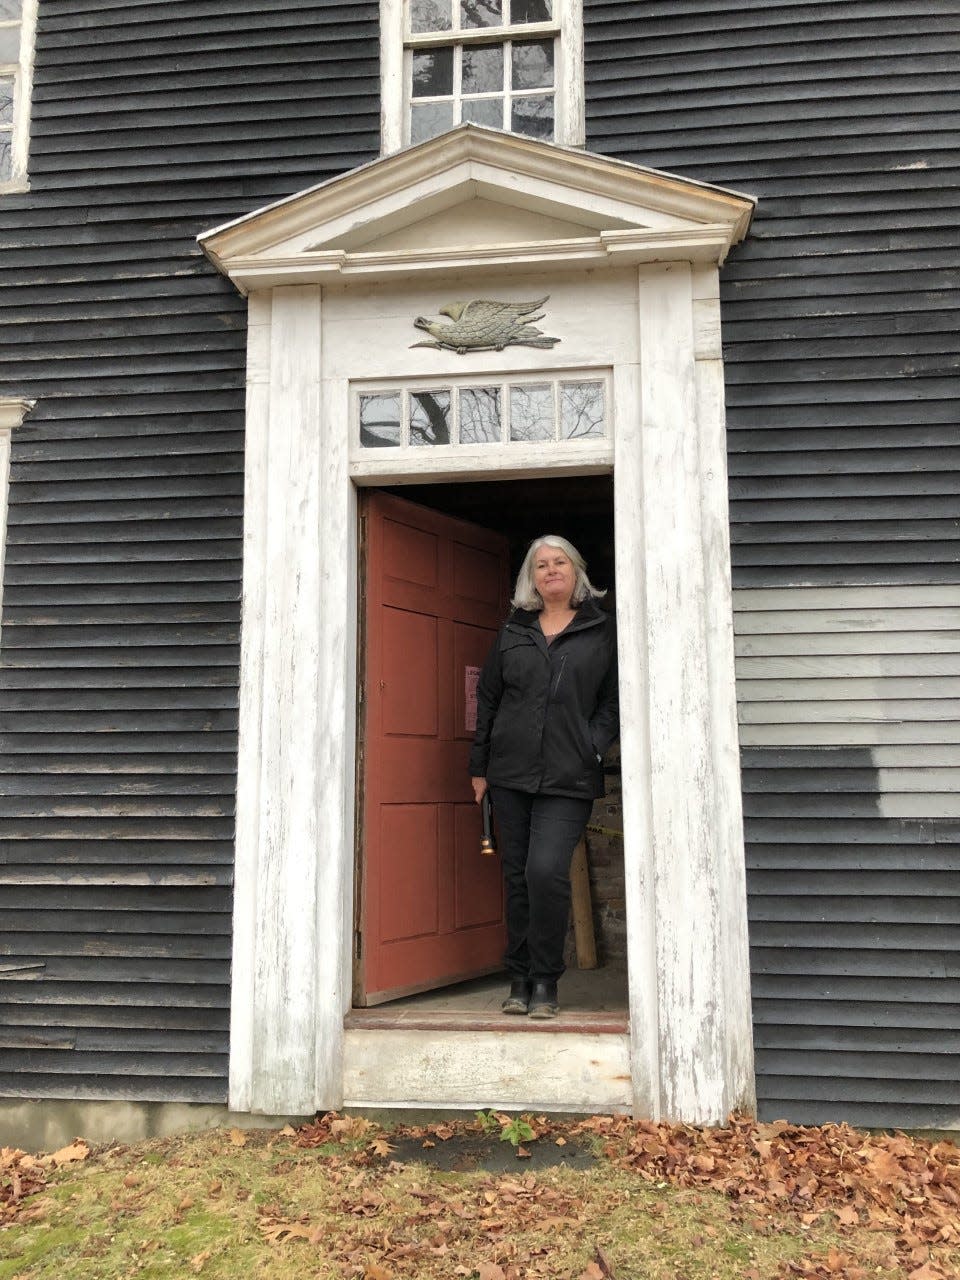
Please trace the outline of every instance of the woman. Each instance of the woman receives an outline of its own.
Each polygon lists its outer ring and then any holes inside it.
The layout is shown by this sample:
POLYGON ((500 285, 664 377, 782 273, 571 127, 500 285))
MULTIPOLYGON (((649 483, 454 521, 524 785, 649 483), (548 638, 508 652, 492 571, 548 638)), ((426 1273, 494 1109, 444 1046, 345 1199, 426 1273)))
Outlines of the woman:
POLYGON ((618 732, 616 639, 613 619, 594 602, 605 593, 591 586, 582 556, 565 538, 547 534, 532 542, 517 577, 512 612, 493 645, 479 677, 477 727, 469 765, 477 803, 489 788, 498 826, 505 881, 508 944, 505 961, 512 983, 502 1010, 537 1018, 555 1017, 559 1011, 556 982, 564 971, 563 954, 570 907, 569 871, 573 853, 588 821, 594 798, 603 794, 602 758, 618 732))

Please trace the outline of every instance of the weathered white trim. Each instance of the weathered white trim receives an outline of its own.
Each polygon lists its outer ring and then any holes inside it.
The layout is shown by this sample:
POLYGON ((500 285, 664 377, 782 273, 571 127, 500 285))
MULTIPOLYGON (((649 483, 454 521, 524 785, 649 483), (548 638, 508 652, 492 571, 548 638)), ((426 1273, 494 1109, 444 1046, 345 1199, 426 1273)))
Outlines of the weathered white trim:
POLYGON ((256 256, 236 258, 231 265, 231 279, 244 290, 273 287, 288 282, 329 283, 342 276, 369 277, 378 280, 410 277, 416 273, 442 274, 480 267, 504 267, 529 272, 532 268, 543 274, 558 269, 602 268, 606 266, 660 261, 678 251, 689 261, 717 263, 725 253, 728 242, 728 230, 720 225, 689 229, 681 236, 658 231, 605 231, 596 237, 505 246, 479 247, 382 252, 310 251, 264 261, 256 256))
MULTIPOLYGON (((677 245, 677 236, 706 232, 708 239, 723 231, 723 245, 716 262, 747 233, 755 198, 663 172, 563 147, 465 124, 443 135, 352 171, 199 235, 200 245, 219 269, 233 279, 235 270, 292 266, 336 268, 341 251, 335 244, 362 229, 368 244, 379 233, 386 233, 476 196, 555 217, 570 217, 597 229, 600 244, 624 250, 615 232, 626 232, 625 241, 652 230, 667 233, 658 250, 660 259, 687 258, 694 245, 677 245)), ((587 252, 600 252, 588 237, 587 252)), ((474 265, 489 265, 482 254, 474 265)), ((443 251, 448 270, 453 265, 443 251)))
MULTIPOLYGON (((612 368, 614 439, 582 453, 540 447, 514 474, 552 474, 555 463, 581 470, 613 469, 621 682, 625 871, 628 895, 630 1035, 603 1040, 618 1065, 613 1097, 600 1070, 593 1094, 580 1076, 586 1037, 550 1085, 510 1056, 519 1046, 477 1033, 417 1033, 410 1042, 387 1031, 390 1061, 404 1067, 393 1084, 377 1034, 342 1028, 351 990, 357 541, 354 484, 465 475, 443 451, 425 450, 408 473, 382 451, 349 465, 350 386, 392 378, 441 378, 464 368, 450 352, 410 349, 410 315, 435 314, 451 285, 409 274, 410 289, 338 281, 320 295, 307 254, 300 257, 299 285, 255 294, 251 304, 248 440, 231 1106, 276 1114, 342 1105, 343 1099, 395 1105, 629 1106, 639 1114, 713 1123, 753 1100, 744 880, 734 683, 716 262, 696 267, 682 220, 662 240, 668 262, 551 279, 551 321, 563 329, 563 354, 514 349, 487 355, 476 375, 514 376, 561 366, 612 368)), ((550 176, 581 221, 598 217, 602 202, 583 192, 579 210, 571 184, 589 169, 597 188, 627 184, 638 224, 643 189, 662 199, 662 185, 578 155, 574 169, 550 176)), ((461 147, 523 157, 527 172, 558 149, 469 131, 425 147, 439 162, 461 147)), ((267 259, 278 228, 270 211, 237 231, 246 253, 256 244, 267 259)), ((360 183, 395 228, 398 196, 380 191, 382 172, 360 183)), ((489 263, 478 256, 456 281, 457 293, 487 288, 489 263)), ((723 194, 712 213, 726 202, 728 244, 747 206, 723 194)), ((293 221, 304 246, 323 235, 298 206, 293 221)), ((227 271, 238 266, 230 229, 213 255, 227 271)), ((340 228, 356 220, 339 191, 334 197, 340 228)), ((500 188, 509 204, 523 176, 502 174, 500 188)), ((530 289, 536 261, 514 286, 530 289)))
POLYGON ((2 598, 7 524, 9 475, 12 431, 21 425, 26 415, 35 405, 35 401, 19 398, 0 398, 0 625, 2 625, 2 598))
POLYGON ((528 1110, 625 1112, 633 1109, 630 1067, 630 1039, 626 1034, 511 1031, 455 1031, 351 1029, 346 1032, 344 1067, 344 1105, 371 1107, 411 1108, 424 1107, 424 1085, 429 1081, 430 1105, 474 1110, 492 1107, 515 1108, 519 1098, 528 1110))
POLYGON ((11 142, 11 178, 5 182, 0 182, 0 194, 25 191, 29 189, 28 166, 36 29, 38 13, 38 0, 23 0, 20 21, 20 43, 19 60, 14 72, 13 124, 11 142))
POLYGON ((641 803, 651 871, 656 960, 659 1061, 656 1115, 704 1123, 720 1122, 733 1107, 753 1107, 749 976, 733 667, 728 547, 718 522, 726 472, 720 470, 723 441, 722 399, 714 394, 709 370, 700 370, 696 359, 693 274, 689 263, 679 262, 640 270, 638 296, 640 324, 640 532, 618 540, 618 557, 632 553, 643 565, 643 621, 621 648, 636 644, 646 705, 625 708, 622 750, 641 756, 631 719, 649 727, 649 767, 631 801, 631 814, 641 803))
POLYGON ((322 528, 332 519, 321 506, 322 481, 338 470, 324 448, 320 391, 321 298, 318 288, 278 290, 251 315, 251 384, 248 398, 240 752, 238 766, 237 863, 230 1090, 239 1110, 311 1112, 316 1094, 317 1043, 335 1056, 342 1033, 343 990, 335 983, 331 1002, 329 969, 320 976, 332 923, 339 915, 341 893, 329 890, 342 874, 340 857, 318 858, 332 832, 338 852, 345 845, 341 824, 329 817, 328 808, 342 809, 346 719, 336 657, 345 650, 342 629, 338 646, 329 632, 330 604, 337 586, 337 562, 323 560, 322 528), (325 774, 324 757, 334 750, 339 767, 325 774), (338 1018, 330 1014, 339 999, 338 1018))

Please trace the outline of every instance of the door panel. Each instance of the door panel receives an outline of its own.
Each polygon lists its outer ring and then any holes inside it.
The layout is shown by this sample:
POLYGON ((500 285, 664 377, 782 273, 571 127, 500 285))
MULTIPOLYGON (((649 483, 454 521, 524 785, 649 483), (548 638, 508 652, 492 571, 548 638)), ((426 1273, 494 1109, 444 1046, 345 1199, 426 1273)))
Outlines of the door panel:
POLYGON ((356 1001, 372 1005, 396 995, 440 986, 499 968, 505 941, 500 859, 481 856, 479 814, 470 789, 467 762, 474 729, 476 676, 507 609, 509 562, 505 537, 391 496, 374 492, 364 497, 365 579, 362 776, 363 794, 356 1001))

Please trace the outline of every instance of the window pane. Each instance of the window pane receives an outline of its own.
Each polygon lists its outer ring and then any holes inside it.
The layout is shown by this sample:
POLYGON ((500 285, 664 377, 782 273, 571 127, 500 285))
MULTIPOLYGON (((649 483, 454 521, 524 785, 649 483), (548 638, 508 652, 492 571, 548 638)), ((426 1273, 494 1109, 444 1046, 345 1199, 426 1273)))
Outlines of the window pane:
POLYGON ((400 393, 360 394, 360 442, 362 447, 383 447, 399 445, 401 440, 400 393))
POLYGON ((466 99, 462 101, 462 120, 478 124, 489 128, 504 129, 503 108, 503 97, 496 98, 466 99))
POLYGON ((602 383, 595 382, 561 384, 560 392, 561 438, 568 439, 602 436, 604 432, 604 388, 602 383))
POLYGON ((12 160, 11 139, 9 134, 0 133, 0 182, 9 181, 12 175, 12 160))
POLYGON ((469 94, 499 92, 503 91, 503 45, 464 47, 462 53, 462 94, 469 94))
POLYGON ((553 393, 550 385, 527 385, 510 387, 510 439, 516 441, 532 441, 554 438, 553 393))
POLYGON ((512 0, 511 9, 511 22, 516 24, 549 21, 552 17, 550 0, 512 0))
POLYGON ((411 32, 416 33, 439 31, 445 31, 451 29, 451 0, 411 0, 410 10, 411 16, 411 32))
POLYGON ((13 80, 0 80, 0 124, 11 124, 13 119, 13 80))
POLYGON ((553 86, 553 40, 535 41, 512 42, 512 88, 517 89, 529 89, 553 86))
POLYGON ((411 116, 411 143, 417 143, 436 136, 452 127, 453 117, 452 102, 441 102, 413 106, 411 116))
POLYGON ((459 403, 460 411, 460 444, 468 444, 500 442, 501 436, 500 388, 496 387, 478 387, 476 388, 464 388, 460 393, 459 403))
POLYGON ((413 70, 412 97, 429 97, 452 95, 453 79, 453 47, 413 51, 413 70))
POLYGON ((461 0, 460 6, 461 14, 461 23, 464 28, 472 28, 496 26, 502 25, 502 0, 461 0))
POLYGON ((451 395, 449 390, 412 393, 410 399, 410 445, 437 445, 450 443, 450 432, 449 428, 451 395))
POLYGON ((554 138, 554 103, 552 94, 517 98, 513 99, 512 108, 512 131, 529 136, 549 140, 554 138))
POLYGON ((0 64, 14 64, 18 62, 20 54, 20 26, 5 28, 0 28, 0 64))

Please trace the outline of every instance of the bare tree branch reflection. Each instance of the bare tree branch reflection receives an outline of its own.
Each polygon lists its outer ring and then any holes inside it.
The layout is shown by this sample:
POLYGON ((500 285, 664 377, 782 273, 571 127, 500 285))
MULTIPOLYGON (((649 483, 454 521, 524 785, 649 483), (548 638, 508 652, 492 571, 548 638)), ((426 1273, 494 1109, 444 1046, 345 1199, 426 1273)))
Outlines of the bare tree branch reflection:
POLYGON ((604 429, 604 405, 603 384, 595 382, 563 384, 561 388, 560 405, 562 438, 569 439, 601 436, 604 429))
POLYGON ((451 396, 448 390, 433 392, 418 392, 411 395, 410 440, 411 445, 437 445, 450 443, 449 418, 451 396))
POLYGON ((460 394, 460 443, 467 444, 498 442, 501 438, 500 390, 496 387, 479 387, 477 388, 464 388, 460 394))
POLYGON ((513 441, 525 441, 549 439, 554 438, 553 397, 552 390, 549 386, 537 385, 511 387, 511 405, 510 436, 513 441))

